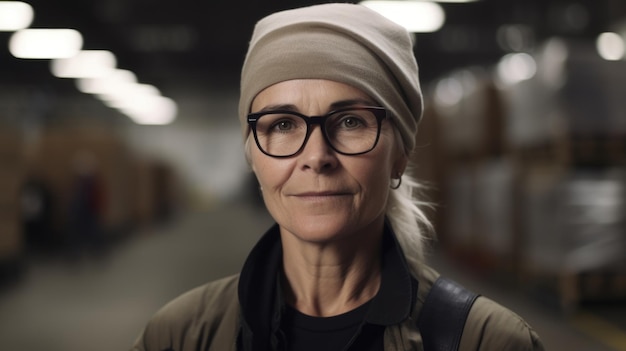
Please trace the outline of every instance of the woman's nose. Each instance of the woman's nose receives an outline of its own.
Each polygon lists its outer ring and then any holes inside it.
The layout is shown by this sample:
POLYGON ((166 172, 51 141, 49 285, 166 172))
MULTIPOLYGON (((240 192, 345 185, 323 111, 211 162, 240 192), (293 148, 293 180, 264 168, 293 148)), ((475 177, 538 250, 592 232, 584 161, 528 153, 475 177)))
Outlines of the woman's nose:
POLYGON ((304 169, 310 169, 317 172, 321 172, 325 170, 333 169, 337 165, 338 161, 336 153, 325 139, 320 126, 314 126, 304 148, 299 156, 301 160, 301 164, 304 169))

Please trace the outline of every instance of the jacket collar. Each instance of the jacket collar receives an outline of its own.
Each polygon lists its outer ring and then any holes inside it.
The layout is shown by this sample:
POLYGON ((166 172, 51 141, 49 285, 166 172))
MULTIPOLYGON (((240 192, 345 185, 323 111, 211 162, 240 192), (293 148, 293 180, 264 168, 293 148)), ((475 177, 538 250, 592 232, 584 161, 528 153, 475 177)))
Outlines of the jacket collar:
POLYGON ((279 228, 276 223, 263 236, 253 248, 245 262, 240 275, 238 289, 238 295, 241 308, 241 333, 239 337, 239 342, 244 350, 266 350, 271 342, 271 338, 279 324, 281 303, 280 298, 281 294, 278 290, 278 277, 280 273, 282 261, 282 247, 279 228))
MULTIPOLYGON (((279 280, 282 262, 282 247, 279 228, 276 224, 265 233, 252 250, 243 266, 239 280, 238 295, 241 308, 242 320, 242 328, 239 340, 245 350, 263 350, 276 342, 274 337, 280 324, 280 317, 284 304, 279 286, 279 280)), ((382 265, 381 286, 378 293, 373 299, 366 319, 367 323, 385 326, 397 324, 408 318, 415 304, 418 283, 411 275, 402 250, 390 225, 385 221, 383 240, 381 251, 381 261, 382 265)))

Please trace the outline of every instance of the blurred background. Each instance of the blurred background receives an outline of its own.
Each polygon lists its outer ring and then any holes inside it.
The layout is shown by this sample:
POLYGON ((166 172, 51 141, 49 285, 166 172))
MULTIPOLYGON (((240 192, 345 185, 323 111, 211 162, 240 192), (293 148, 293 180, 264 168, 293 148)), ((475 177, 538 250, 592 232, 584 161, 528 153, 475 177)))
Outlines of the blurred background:
MULTIPOLYGON (((238 271, 250 248, 272 222, 259 199, 258 187, 244 159, 237 113, 239 73, 254 23, 271 12, 323 2, 299 0, 234 1, 40 0, 20 2, 0 1, 0 342, 4 350, 127 350, 150 316, 168 300, 197 285, 238 271)), ((550 350, 626 350, 626 58, 626 0, 479 0, 475 1, 402 2, 405 25, 415 34, 415 48, 425 100, 425 115, 419 131, 413 173, 430 187, 423 196, 438 205, 430 214, 438 233, 430 262, 443 273, 513 309, 533 325, 550 350)))

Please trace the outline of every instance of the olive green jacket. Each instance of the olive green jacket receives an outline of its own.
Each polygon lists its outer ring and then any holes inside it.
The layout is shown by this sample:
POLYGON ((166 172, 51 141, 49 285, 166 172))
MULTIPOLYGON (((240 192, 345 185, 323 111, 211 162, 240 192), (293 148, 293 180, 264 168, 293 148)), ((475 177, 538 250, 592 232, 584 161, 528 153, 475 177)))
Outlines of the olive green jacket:
MULTIPOLYGON (((240 302, 243 293, 251 295, 262 294, 249 287, 250 281, 241 278, 250 274, 244 267, 241 274, 221 279, 191 290, 167 304, 153 316, 132 347, 132 351, 235 351, 248 348, 241 345, 242 329, 250 325, 244 319, 240 302), (239 288, 240 284, 249 285, 245 290, 239 288)), ((460 351, 540 351, 544 349, 535 331, 516 314, 487 298, 478 297, 471 309, 460 342, 460 351)), ((420 273, 411 277, 419 284, 414 284, 413 295, 409 300, 412 305, 400 322, 389 325, 385 328, 384 340, 385 350, 423 350, 422 338, 416 322, 427 294, 439 274, 432 269, 424 266, 410 271, 420 273)), ((278 255, 264 247, 259 257, 278 255)), ((402 259, 405 268, 408 276, 409 269, 408 264, 402 259)), ((255 267, 261 265, 257 262, 253 263, 255 267)))

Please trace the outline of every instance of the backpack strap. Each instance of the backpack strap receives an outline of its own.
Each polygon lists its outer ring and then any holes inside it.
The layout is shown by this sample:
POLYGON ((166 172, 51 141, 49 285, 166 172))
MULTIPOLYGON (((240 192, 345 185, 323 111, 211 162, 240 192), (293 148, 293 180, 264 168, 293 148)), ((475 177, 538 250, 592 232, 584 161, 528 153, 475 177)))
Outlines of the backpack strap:
POLYGON ((425 301, 417 323, 422 335, 425 351, 454 351, 458 350, 467 317, 474 302, 479 295, 468 290, 450 279, 439 277, 435 282, 429 292, 425 301))

